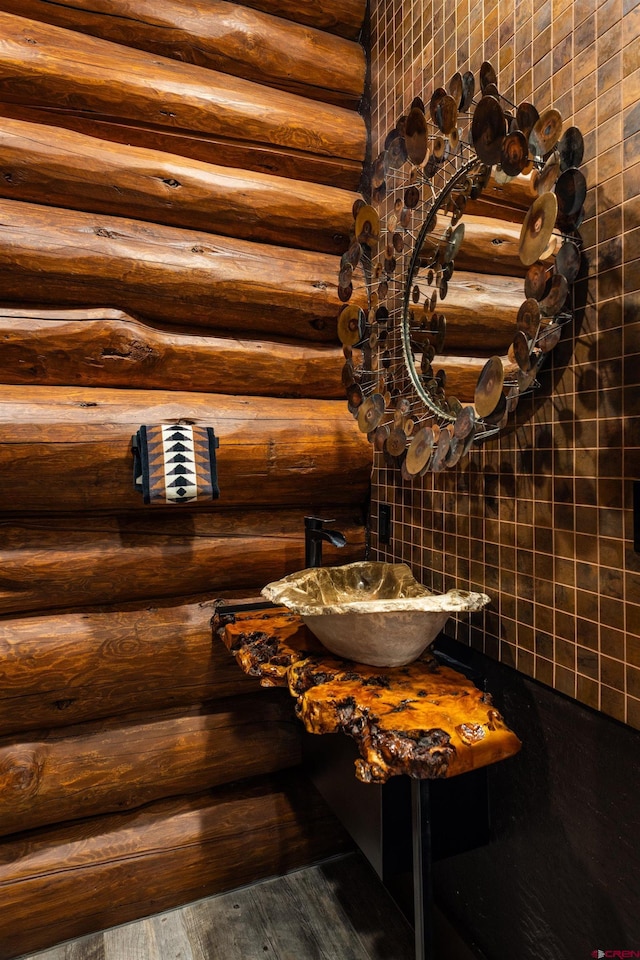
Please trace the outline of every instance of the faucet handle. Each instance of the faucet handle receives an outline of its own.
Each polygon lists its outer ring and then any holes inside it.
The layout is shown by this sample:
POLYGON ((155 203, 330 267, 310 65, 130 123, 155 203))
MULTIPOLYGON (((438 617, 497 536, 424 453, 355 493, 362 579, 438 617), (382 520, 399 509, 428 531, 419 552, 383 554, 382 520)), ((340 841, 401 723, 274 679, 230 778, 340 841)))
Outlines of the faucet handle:
POLYGON ((317 530, 321 529, 324 524, 336 522, 334 519, 324 519, 313 516, 305 516, 304 520, 305 528, 317 530))

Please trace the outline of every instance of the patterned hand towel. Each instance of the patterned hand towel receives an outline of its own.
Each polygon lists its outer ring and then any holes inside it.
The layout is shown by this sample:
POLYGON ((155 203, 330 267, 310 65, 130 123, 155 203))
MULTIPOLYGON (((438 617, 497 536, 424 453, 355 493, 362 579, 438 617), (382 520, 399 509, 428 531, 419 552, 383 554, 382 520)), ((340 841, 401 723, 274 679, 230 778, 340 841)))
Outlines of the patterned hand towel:
POLYGON ((134 488, 143 494, 144 504, 188 503, 196 501, 210 501, 219 498, 216 459, 216 450, 219 444, 212 427, 177 423, 179 424, 142 425, 132 439, 132 449, 134 457, 134 488))

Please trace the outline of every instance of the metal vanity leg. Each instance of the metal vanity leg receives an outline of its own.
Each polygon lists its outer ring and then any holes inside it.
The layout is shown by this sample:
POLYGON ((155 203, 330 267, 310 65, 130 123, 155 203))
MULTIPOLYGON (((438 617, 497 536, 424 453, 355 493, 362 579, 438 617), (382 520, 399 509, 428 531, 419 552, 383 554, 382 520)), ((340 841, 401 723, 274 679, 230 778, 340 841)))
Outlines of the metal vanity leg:
POLYGON ((429 792, 429 780, 411 779, 412 814, 413 870, 414 915, 415 921, 415 960, 435 960, 433 948, 432 913, 431 834, 429 792))

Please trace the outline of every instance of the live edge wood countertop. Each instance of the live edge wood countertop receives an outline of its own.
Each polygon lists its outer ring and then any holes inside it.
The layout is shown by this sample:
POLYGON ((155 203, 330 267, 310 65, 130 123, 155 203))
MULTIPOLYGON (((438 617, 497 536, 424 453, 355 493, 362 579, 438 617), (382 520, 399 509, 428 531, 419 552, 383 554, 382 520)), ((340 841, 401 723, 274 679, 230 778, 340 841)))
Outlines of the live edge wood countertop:
POLYGON ((392 775, 405 774, 419 779, 451 777, 517 754, 522 744, 493 706, 490 697, 459 672, 441 664, 428 652, 409 666, 389 668, 372 667, 336 658, 325 650, 296 615, 283 608, 226 612, 222 606, 212 620, 214 630, 248 676, 258 677, 263 686, 287 686, 296 703, 296 712, 309 732, 317 734, 342 732, 356 740, 361 757, 356 762, 356 775, 362 782, 383 783, 392 775))

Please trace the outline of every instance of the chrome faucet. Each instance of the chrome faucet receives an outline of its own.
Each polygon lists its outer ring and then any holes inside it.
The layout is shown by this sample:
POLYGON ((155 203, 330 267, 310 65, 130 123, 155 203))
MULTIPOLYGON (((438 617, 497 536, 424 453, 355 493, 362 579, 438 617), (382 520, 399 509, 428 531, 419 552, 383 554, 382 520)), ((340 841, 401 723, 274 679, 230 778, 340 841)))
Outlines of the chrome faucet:
POLYGON ((324 520, 314 517, 304 517, 305 531, 305 567, 320 567, 322 563, 322 542, 327 541, 336 547, 341 548, 346 545, 346 537, 340 532, 336 530, 324 529, 324 523, 333 521, 324 520))

